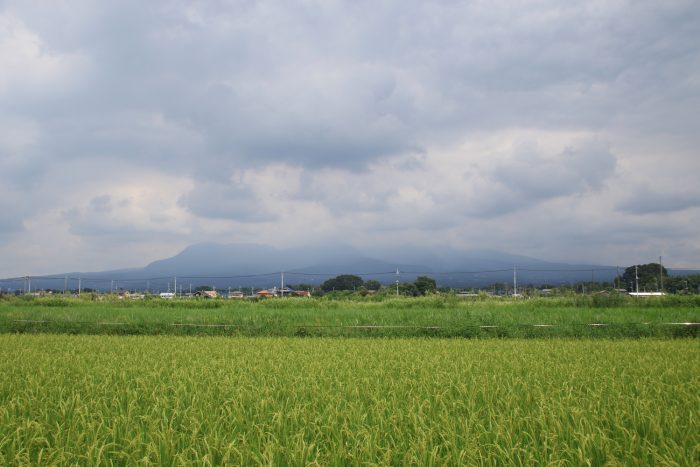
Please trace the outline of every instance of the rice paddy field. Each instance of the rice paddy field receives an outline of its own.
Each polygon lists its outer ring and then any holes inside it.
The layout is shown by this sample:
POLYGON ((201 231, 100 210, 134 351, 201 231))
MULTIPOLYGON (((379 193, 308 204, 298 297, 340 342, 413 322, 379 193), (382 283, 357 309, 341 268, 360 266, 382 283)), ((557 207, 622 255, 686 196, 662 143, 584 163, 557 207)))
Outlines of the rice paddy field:
POLYGON ((57 297, 0 298, 0 465, 541 465, 700 465, 700 299, 691 296, 639 301, 618 297, 576 297, 521 300, 466 300, 443 296, 405 299, 363 300, 290 299, 278 300, 122 300, 96 297, 76 299, 57 297))
POLYGON ((579 337, 588 338, 690 337, 700 335, 700 296, 678 297, 649 300, 635 300, 620 296, 587 296, 517 300, 482 299, 468 300, 447 296, 374 300, 280 299, 252 300, 161 299, 133 300, 106 299, 100 300, 60 298, 12 298, 0 300, 0 332, 143 335, 323 336, 374 337, 417 337, 514 338, 579 337))
POLYGON ((199 464, 292 465, 456 465, 700 465, 700 347, 696 339, 489 339, 224 337, 0 334, 0 465, 199 464))

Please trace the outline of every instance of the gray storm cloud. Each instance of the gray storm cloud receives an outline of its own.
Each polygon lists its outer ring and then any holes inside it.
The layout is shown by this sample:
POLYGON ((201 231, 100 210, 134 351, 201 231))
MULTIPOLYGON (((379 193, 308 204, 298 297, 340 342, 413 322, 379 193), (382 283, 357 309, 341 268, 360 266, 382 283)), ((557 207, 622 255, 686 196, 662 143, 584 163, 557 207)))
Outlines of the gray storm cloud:
POLYGON ((629 213, 642 215, 672 213, 698 207, 700 206, 700 193, 676 193, 672 192, 662 193, 657 192, 652 186, 646 189, 640 189, 634 193, 631 197, 618 205, 617 208, 621 211, 629 213))
POLYGON ((207 182, 197 186, 178 200, 179 204, 196 215, 206 218, 213 218, 234 219, 244 222, 268 222, 278 219, 278 214, 271 209, 266 209, 260 206, 254 193, 249 186, 234 183, 226 184, 211 182, 207 182))
MULTIPOLYGON (((700 165, 695 153, 700 141, 696 117, 700 102, 700 8, 696 2, 517 2, 287 2, 71 2, 0 1, 0 205, 4 212, 0 227, 11 238, 19 229, 36 243, 49 228, 79 245, 128 231, 144 251, 167 231, 172 249, 199 241, 229 240, 226 231, 235 231, 243 240, 272 238, 274 228, 301 243, 305 224, 314 224, 325 237, 383 242, 382 232, 404 230, 407 242, 426 238, 464 248, 475 243, 512 250, 527 247, 506 236, 490 240, 474 233, 474 222, 500 221, 505 233, 529 222, 518 217, 523 210, 554 209, 565 202, 568 227, 598 225, 590 240, 602 253, 616 249, 604 236, 611 216, 630 216, 615 221, 633 225, 639 215, 661 215, 676 230, 698 216, 693 187, 700 165), (658 196, 643 203, 634 194, 653 179, 658 196), (121 199, 131 199, 131 206, 113 206, 121 199)), ((555 225, 539 233, 540 243, 552 245, 551 259, 564 252, 571 260, 591 257, 588 250, 569 252, 555 225)), ((656 248, 664 242, 649 228, 645 248, 656 248)), ((698 251, 697 238, 683 241, 688 251, 698 251)), ((11 241, 3 252, 21 260, 11 241)))
MULTIPOLYGON (((37 11, 17 4, 7 10, 43 41, 39 54, 57 62, 75 60, 62 80, 28 90, 19 83, 20 102, 8 95, 5 104, 40 118, 47 146, 61 150, 61 157, 114 157, 191 167, 193 158, 236 164, 242 162, 261 164, 280 161, 312 167, 326 166, 361 167, 374 160, 404 153, 476 128, 521 125, 553 127, 575 124, 600 128, 643 103, 653 100, 663 84, 678 86, 678 78, 659 73, 657 67, 684 60, 681 52, 665 43, 670 39, 688 49, 688 26, 697 15, 690 4, 673 7, 646 5, 628 9, 574 6, 523 12, 506 3, 437 5, 390 3, 382 8, 371 8, 368 4, 291 7, 274 9, 258 4, 225 8, 121 2, 87 9, 83 18, 72 19, 76 31, 37 19, 37 11), (672 20, 680 23, 669 36, 666 28, 672 20), (630 25, 630 14, 639 21, 630 25)), ((59 16, 74 16, 60 6, 53 6, 59 16)))
POLYGON ((544 157, 537 153, 536 148, 522 148, 517 151, 512 160, 495 168, 490 175, 492 179, 517 194, 520 199, 527 202, 536 200, 582 193, 588 190, 599 190, 605 181, 613 176, 617 159, 610 152, 606 145, 594 142, 587 142, 578 148, 570 147, 554 157, 544 157))

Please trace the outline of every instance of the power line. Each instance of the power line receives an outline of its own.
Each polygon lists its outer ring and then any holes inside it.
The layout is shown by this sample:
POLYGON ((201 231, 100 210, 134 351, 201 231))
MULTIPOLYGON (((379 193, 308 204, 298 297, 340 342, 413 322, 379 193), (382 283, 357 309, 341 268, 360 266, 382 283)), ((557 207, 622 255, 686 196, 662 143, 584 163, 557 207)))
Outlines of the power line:
MULTIPOLYGON (((68 281, 77 281, 79 285, 83 282, 92 284, 101 283, 127 283, 131 284, 146 283, 149 288, 151 282, 170 281, 174 276, 160 276, 133 278, 96 277, 43 275, 31 276, 30 275, 6 278, 0 278, 0 283, 24 283, 25 290, 30 288, 31 280, 38 281, 63 281, 63 288, 67 289, 68 281)), ((402 270, 401 273, 411 275, 453 276, 507 273, 516 269, 521 272, 534 273, 585 273, 589 272, 593 274, 598 271, 609 272, 615 271, 619 277, 619 267, 571 268, 534 268, 513 266, 514 268, 474 270, 442 271, 426 270, 402 270)), ((395 276, 397 271, 393 271, 357 272, 335 272, 285 271, 286 276, 319 277, 330 277, 347 274, 367 277, 380 276, 395 276)), ((207 280, 248 279, 268 277, 282 275, 281 271, 247 274, 221 275, 177 275, 180 279, 197 280, 207 280)), ((678 271, 689 272, 700 271, 698 267, 674 268, 666 267, 666 271, 678 271)))

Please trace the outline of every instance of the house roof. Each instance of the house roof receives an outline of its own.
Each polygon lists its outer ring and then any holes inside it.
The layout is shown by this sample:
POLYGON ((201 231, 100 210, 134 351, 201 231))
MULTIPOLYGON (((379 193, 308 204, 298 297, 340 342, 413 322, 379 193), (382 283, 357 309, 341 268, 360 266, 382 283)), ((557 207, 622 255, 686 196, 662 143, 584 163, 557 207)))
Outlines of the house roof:
POLYGON ((212 291, 202 290, 203 291, 199 291, 195 292, 194 296, 203 296, 207 297, 214 298, 218 296, 218 294, 216 291, 212 291))

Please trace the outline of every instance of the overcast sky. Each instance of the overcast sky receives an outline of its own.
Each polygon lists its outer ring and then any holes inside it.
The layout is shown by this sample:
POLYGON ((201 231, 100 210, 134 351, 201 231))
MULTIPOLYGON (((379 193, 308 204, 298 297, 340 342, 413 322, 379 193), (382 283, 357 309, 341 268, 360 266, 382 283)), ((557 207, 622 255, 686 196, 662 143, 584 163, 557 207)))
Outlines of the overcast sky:
POLYGON ((623 265, 656 261, 661 254, 669 266, 700 267, 700 3, 696 1, 556 1, 210 1, 0 1, 0 277, 141 266, 199 242, 254 242, 289 248, 333 241, 361 247, 400 244, 448 245, 460 249, 494 249, 548 260, 623 265))

